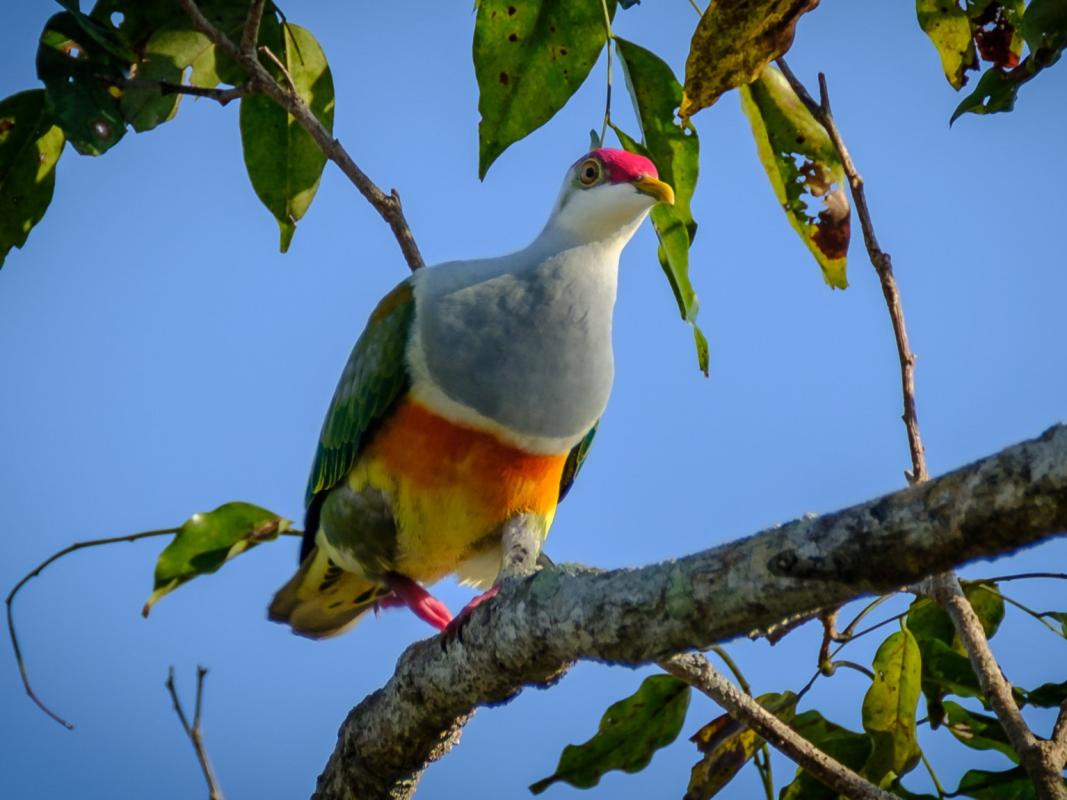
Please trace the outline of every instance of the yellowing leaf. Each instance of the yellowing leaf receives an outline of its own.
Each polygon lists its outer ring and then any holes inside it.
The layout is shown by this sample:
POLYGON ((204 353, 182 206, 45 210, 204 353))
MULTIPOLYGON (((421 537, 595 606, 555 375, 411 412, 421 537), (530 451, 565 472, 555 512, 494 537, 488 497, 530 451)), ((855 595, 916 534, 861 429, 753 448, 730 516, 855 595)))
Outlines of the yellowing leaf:
POLYGON ((157 561, 154 579, 154 590, 141 611, 147 617, 153 605, 162 597, 195 577, 217 571, 224 563, 260 543, 272 540, 291 526, 290 521, 257 506, 241 502, 232 502, 223 505, 210 512, 195 514, 183 524, 176 536, 161 553, 157 561))
POLYGON ((862 712, 863 725, 874 741, 874 749, 863 770, 865 776, 878 785, 891 773, 898 778, 912 769, 919 760, 920 753, 916 736, 916 710, 920 689, 921 659, 919 648, 911 632, 905 628, 889 636, 878 649, 873 662, 874 680, 863 701, 862 712))
POLYGON ((953 87, 958 90, 967 83, 966 71, 979 68, 970 19, 966 11, 954 0, 916 0, 916 10, 920 27, 926 32, 938 51, 946 78, 953 87))
POLYGON ((836 151, 825 130, 811 114, 778 69, 767 67, 756 81, 741 89, 742 106, 751 124, 759 155, 776 195, 791 224, 816 258, 825 280, 832 288, 847 288, 846 259, 850 235, 850 207, 846 193, 844 169, 836 151))
POLYGON ((685 90, 679 113, 684 119, 711 105, 725 92, 755 80, 771 61, 787 52, 793 41, 796 23, 800 16, 816 7, 820 0, 713 0, 704 12, 692 39, 686 65, 685 90))
POLYGON ((56 127, 46 109, 44 90, 33 90, 19 93, 0 101, 0 267, 11 248, 24 246, 31 229, 41 220, 52 198, 56 164, 63 150, 65 139, 60 129, 56 127))
POLYGON ((596 786, 603 774, 610 770, 639 771, 649 763, 655 751, 675 741, 683 723, 690 696, 690 686, 670 675, 652 675, 645 679, 636 693, 612 705, 602 717, 598 732, 583 745, 568 745, 561 755, 556 771, 550 776, 530 785, 530 791, 539 795, 555 782, 562 780, 580 788, 596 786))
MULTIPOLYGON (((724 788, 763 744, 763 738, 745 724, 734 719, 728 714, 723 714, 701 728, 691 739, 704 756, 693 766, 687 791, 683 800, 708 800, 724 788)), ((787 723, 791 723, 794 716, 797 697, 793 692, 768 693, 756 698, 758 703, 787 723)))

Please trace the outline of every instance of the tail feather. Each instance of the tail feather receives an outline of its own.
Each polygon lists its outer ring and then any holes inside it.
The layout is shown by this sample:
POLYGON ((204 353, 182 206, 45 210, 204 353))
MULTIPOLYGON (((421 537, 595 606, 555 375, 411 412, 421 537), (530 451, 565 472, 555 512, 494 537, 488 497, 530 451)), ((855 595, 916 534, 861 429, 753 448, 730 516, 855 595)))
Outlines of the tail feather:
POLYGON ((288 624, 296 634, 315 639, 326 638, 343 633, 355 625, 364 613, 374 607, 380 597, 388 593, 388 589, 377 582, 362 576, 342 570, 317 546, 308 553, 297 572, 276 594, 268 609, 268 618, 273 621, 288 624))

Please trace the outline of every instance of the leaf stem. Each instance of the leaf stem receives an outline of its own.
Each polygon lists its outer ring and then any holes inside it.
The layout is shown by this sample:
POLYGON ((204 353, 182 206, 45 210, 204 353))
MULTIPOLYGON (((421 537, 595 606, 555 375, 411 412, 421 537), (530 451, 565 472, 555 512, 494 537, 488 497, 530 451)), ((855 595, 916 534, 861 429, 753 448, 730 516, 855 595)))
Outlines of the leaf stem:
POLYGON ((168 677, 165 685, 172 700, 174 709, 185 732, 192 744, 209 789, 209 800, 223 800, 223 794, 205 749, 201 729, 201 714, 204 680, 208 671, 205 667, 198 665, 195 701, 193 719, 191 725, 178 695, 174 679, 174 666, 169 667, 168 677))
POLYGON ((607 0, 600 0, 603 12, 606 41, 607 62, 606 67, 606 94, 604 115, 600 135, 600 143, 602 147, 606 137, 607 128, 611 122, 611 110, 613 75, 613 51, 612 47, 614 38, 609 11, 607 5, 607 0))
POLYGON ((74 725, 53 711, 40 699, 32 688, 16 632, 13 611, 13 602, 17 594, 28 581, 37 576, 48 566, 64 556, 81 549, 122 542, 132 542, 151 537, 176 534, 179 528, 168 528, 148 531, 122 536, 89 540, 75 543, 51 555, 23 577, 9 592, 5 601, 9 635, 24 688, 31 700, 46 714, 69 730, 73 729, 74 725))
POLYGON ((932 765, 924 752, 920 748, 920 757, 933 783, 939 798, 945 798, 947 795, 932 765))

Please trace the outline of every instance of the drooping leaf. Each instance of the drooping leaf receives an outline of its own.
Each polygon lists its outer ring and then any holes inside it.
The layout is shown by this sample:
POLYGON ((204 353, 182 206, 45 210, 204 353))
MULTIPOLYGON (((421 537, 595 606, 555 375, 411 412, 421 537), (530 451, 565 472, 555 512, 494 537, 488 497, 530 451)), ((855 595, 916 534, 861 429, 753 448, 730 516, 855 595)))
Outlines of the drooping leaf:
POLYGON ((71 14, 65 12, 54 15, 46 24, 37 51, 37 75, 45 85, 47 109, 77 150, 84 155, 100 155, 119 141, 125 133, 125 125, 118 99, 120 92, 107 84, 108 77, 120 81, 128 64, 121 61, 87 34, 71 14))
MULTIPOLYGON (((1019 88, 1058 61, 1067 45, 1067 5, 1060 0, 1033 0, 1026 8, 1018 27, 1030 48, 1030 54, 1017 66, 1011 69, 995 64, 986 70, 970 95, 957 106, 950 119, 950 123, 966 113, 984 114, 1009 111, 1013 110, 1019 88)), ((1018 17, 1017 7, 1014 16, 1018 17)))
POLYGON ((945 701, 944 706, 946 714, 945 725, 955 738, 966 746, 980 750, 997 750, 1017 763, 1019 759, 1007 736, 996 717, 973 712, 952 701, 945 701))
POLYGON ((920 651, 915 639, 906 627, 889 636, 878 649, 873 662, 874 680, 864 699, 862 709, 863 727, 873 738, 874 748, 864 767, 863 774, 878 785, 892 772, 898 778, 915 767, 920 755, 916 734, 916 710, 920 689, 921 661, 920 651))
POLYGON ((724 93, 733 88, 750 83, 758 77, 769 62, 785 54, 791 46, 798 17, 818 6, 818 0, 718 0, 708 4, 693 36, 686 64, 685 89, 679 113, 685 119, 713 103, 724 93))
POLYGON ((975 697, 984 700, 980 685, 968 658, 940 640, 928 640, 923 642, 920 648, 922 654, 924 687, 928 683, 937 689, 938 695, 953 694, 964 697, 975 697))
POLYGON ((1037 796, 1033 780, 1023 767, 1019 766, 1009 770, 998 772, 979 770, 969 770, 961 779, 957 790, 951 795, 983 800, 1036 800, 1037 796))
POLYGON ((644 680, 636 693, 612 705, 602 717, 598 732, 582 745, 569 745, 563 750, 555 773, 529 786, 532 793, 540 794, 557 781, 564 781, 581 788, 588 788, 596 785, 604 773, 614 769, 633 773, 641 770, 649 763, 655 751, 673 742, 681 729, 690 698, 690 687, 686 684, 670 675, 651 675, 644 680))
POLYGON ((814 118, 777 68, 767 67, 756 81, 740 90, 742 106, 750 122, 759 155, 776 195, 792 225, 817 260, 825 280, 832 288, 847 288, 846 259, 850 235, 850 207, 845 188, 844 167, 825 130, 814 118))
POLYGON ((291 522, 265 509, 244 502, 233 502, 222 505, 210 512, 195 514, 183 524, 176 536, 161 553, 157 561, 154 579, 154 589, 144 606, 142 612, 145 617, 159 599, 193 578, 217 571, 226 562, 260 543, 272 540, 291 527, 291 522))
POLYGON ((1067 700, 1067 681, 1060 683, 1045 683, 1032 690, 1025 692, 1025 701, 1031 705, 1047 708, 1055 708, 1060 706, 1064 700, 1067 700))
POLYGON ((39 89, 19 93, 0 101, 0 268, 13 247, 23 247, 30 231, 43 217, 53 195, 55 166, 62 152, 65 140, 62 132, 53 122, 46 108, 45 92, 39 89))
MULTIPOLYGON (((764 743, 763 738, 743 723, 737 721, 728 714, 723 714, 704 726, 691 738, 703 756, 693 767, 688 787, 684 800, 708 800, 726 786, 764 743)), ((757 702, 787 724, 791 723, 795 713, 797 697, 793 692, 767 693, 756 698, 757 702)))
POLYGON ((920 27, 929 37, 938 51, 945 77, 957 91, 966 84, 968 77, 966 71, 979 69, 971 22, 966 11, 954 0, 916 0, 916 10, 920 27))
MULTIPOLYGON (((296 223, 306 212, 318 188, 326 157, 312 138, 296 120, 266 95, 258 94, 241 99, 240 124, 245 163, 254 189, 261 200, 275 217, 280 229, 280 251, 287 251, 295 231, 296 223)), ((282 28, 280 40, 272 49, 285 66, 300 96, 327 130, 332 131, 334 111, 334 90, 332 76, 323 51, 309 31, 287 22, 282 28)))
MULTIPOLYGON (((598 58, 607 38, 602 0, 482 0, 478 3, 473 44, 473 59, 479 90, 479 176, 483 179, 491 165, 509 146, 540 127, 559 111, 583 82, 598 58)), ((609 16, 615 13, 615 0, 607 2, 609 16)))
POLYGON ((696 321, 700 303, 689 279, 689 249, 697 228, 690 207, 699 172, 699 138, 690 122, 675 123, 675 111, 681 101, 681 87, 668 65, 652 52, 616 37, 616 47, 642 133, 642 143, 638 143, 618 128, 614 128, 625 149, 648 156, 655 163, 661 179, 670 184, 676 193, 674 206, 656 205, 650 215, 660 243, 658 253, 661 266, 669 281, 682 317, 692 326, 698 357, 698 365, 704 374, 708 373, 708 344, 696 321))
MULTIPOLYGON (((816 710, 808 710, 797 716, 792 725, 795 730, 818 748, 849 768, 858 772, 870 757, 874 745, 870 734, 854 732, 827 720, 816 710)), ((778 800, 837 800, 837 793, 799 767, 794 780, 782 790, 778 800)))

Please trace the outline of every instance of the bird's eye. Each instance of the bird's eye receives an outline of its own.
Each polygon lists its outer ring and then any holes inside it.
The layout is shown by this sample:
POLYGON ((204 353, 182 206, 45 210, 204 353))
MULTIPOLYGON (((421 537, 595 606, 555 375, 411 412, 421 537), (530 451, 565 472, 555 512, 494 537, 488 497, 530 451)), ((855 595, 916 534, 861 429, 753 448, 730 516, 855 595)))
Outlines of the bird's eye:
POLYGON ((582 185, 588 187, 600 181, 602 169, 599 161, 595 159, 588 159, 579 166, 578 174, 579 180, 582 185))

